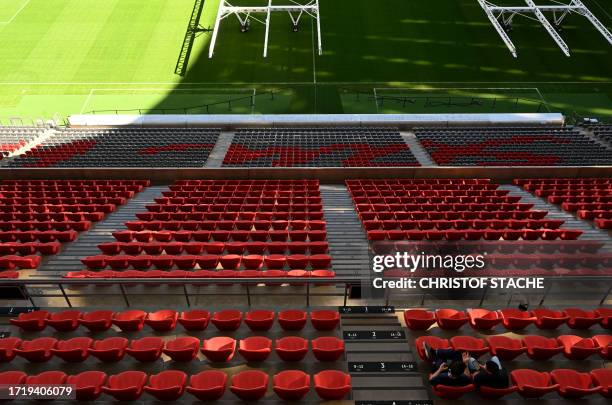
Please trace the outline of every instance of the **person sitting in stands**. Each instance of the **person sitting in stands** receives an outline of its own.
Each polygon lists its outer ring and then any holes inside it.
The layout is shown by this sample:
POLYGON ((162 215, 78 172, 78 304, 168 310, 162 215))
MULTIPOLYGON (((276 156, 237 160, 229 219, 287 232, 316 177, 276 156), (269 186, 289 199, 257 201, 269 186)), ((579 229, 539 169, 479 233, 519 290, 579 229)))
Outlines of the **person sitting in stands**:
POLYGON ((483 365, 479 363, 479 370, 472 374, 473 381, 476 387, 485 386, 500 389, 509 387, 509 378, 507 370, 502 366, 498 357, 494 356, 483 365))
POLYGON ((469 360, 469 354, 465 353, 461 354, 453 350, 436 350, 435 359, 431 359, 433 366, 437 366, 437 370, 430 376, 429 383, 433 386, 439 385, 454 386, 465 386, 472 383, 469 370, 468 371, 467 363, 469 360), (456 353, 462 358, 460 360, 456 359, 456 353))

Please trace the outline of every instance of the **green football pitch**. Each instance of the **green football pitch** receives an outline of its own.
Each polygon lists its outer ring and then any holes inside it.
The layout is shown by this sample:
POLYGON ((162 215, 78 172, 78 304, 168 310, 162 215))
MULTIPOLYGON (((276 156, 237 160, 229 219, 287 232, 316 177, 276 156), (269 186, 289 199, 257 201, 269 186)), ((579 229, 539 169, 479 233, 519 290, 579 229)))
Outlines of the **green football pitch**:
MULTIPOLYGON (((14 118, 63 117, 75 113, 377 113, 518 112, 557 111, 572 115, 612 118, 612 47, 582 16, 569 15, 561 34, 570 47, 571 57, 567 59, 539 23, 517 17, 510 35, 518 50, 518 59, 512 57, 475 0, 320 0, 323 56, 315 52, 316 34, 312 18, 304 17, 298 32, 292 32, 289 16, 282 13, 272 15, 268 58, 262 58, 264 26, 253 21, 248 33, 241 33, 234 17, 223 22, 213 59, 208 59, 209 32, 202 32, 195 40, 185 76, 175 75, 175 67, 195 0, 0 0, 0 119, 14 118)), ((606 0, 583 0, 606 26, 612 27, 612 3, 606 0)), ((220 0, 206 0, 199 25, 212 28, 220 0)), ((261 4, 262 0, 229 0, 234 5, 261 4)), ((498 5, 525 5, 521 0, 497 0, 498 5)))

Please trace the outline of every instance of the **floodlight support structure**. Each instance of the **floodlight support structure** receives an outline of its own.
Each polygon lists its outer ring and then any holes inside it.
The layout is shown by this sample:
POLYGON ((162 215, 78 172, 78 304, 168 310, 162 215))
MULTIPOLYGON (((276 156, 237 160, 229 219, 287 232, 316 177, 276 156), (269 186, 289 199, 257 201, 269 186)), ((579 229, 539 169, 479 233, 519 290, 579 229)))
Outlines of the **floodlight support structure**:
POLYGON ((221 21, 232 15, 236 16, 241 26, 245 26, 251 19, 265 25, 265 31, 263 57, 267 57, 268 51, 268 45, 270 32, 271 16, 272 12, 287 12, 294 26, 298 25, 301 19, 304 14, 308 15, 316 21, 317 39, 317 45, 318 55, 322 54, 321 28, 319 14, 319 0, 310 0, 305 4, 301 4, 293 0, 287 0, 292 4, 280 5, 274 5, 272 0, 268 0, 267 6, 234 6, 226 0, 221 0, 217 14, 210 43, 208 56, 212 59, 218 35, 221 21), (253 16, 252 14, 265 14, 265 18, 263 21, 253 16))
POLYGON ((612 46, 612 34, 582 2, 581 0, 571 0, 569 4, 561 3, 557 1, 553 0, 556 4, 552 5, 536 5, 533 0, 525 0, 526 6, 505 7, 496 5, 486 0, 477 0, 479 4, 487 16, 512 55, 517 58, 517 51, 515 46, 509 37, 505 28, 510 26, 515 15, 519 15, 540 22, 565 55, 570 57, 570 51, 568 46, 555 28, 545 16, 543 12, 549 12, 553 14, 553 23, 558 27, 571 12, 585 17, 600 33, 612 46))

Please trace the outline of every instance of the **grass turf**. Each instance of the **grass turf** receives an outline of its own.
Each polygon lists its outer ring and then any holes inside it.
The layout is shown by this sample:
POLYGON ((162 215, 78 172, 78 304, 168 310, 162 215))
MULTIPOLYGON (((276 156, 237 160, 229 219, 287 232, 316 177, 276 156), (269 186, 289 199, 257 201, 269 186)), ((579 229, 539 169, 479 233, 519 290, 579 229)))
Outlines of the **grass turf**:
MULTIPOLYGON (((201 113, 233 113, 514 112, 557 111, 612 118, 612 48, 583 17, 569 15, 561 35, 570 46, 571 58, 566 58, 539 24, 517 17, 511 35, 520 56, 513 59, 475 0, 386 0, 382 3, 369 0, 320 0, 324 54, 319 57, 314 51, 315 32, 312 19, 304 17, 298 33, 291 32, 289 17, 282 13, 272 16, 268 59, 262 58, 264 27, 254 21, 248 34, 240 33, 234 18, 224 20, 213 59, 207 59, 209 32, 197 37, 185 77, 174 75, 174 69, 194 0, 0 0, 0 117, 65 115, 102 110, 129 110, 201 113)), ((602 22, 610 27, 612 6, 600 0, 584 0, 602 22)), ((201 26, 212 27, 219 0, 206 0, 201 26)), ((261 0, 235 0, 232 4, 260 4, 261 0)), ((522 4, 516 0, 498 0, 498 4, 522 4)))

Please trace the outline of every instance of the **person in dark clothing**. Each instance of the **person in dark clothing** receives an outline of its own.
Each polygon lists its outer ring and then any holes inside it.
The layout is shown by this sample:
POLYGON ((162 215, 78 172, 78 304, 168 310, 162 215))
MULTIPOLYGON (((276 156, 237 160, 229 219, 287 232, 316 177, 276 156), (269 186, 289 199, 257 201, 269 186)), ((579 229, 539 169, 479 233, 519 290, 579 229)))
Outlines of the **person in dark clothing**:
POLYGON ((507 388, 509 385, 509 378, 507 370, 503 367, 497 356, 494 356, 482 366, 480 363, 480 369, 472 374, 473 382, 477 387, 486 386, 492 388, 507 388))
POLYGON ((433 386, 439 385, 454 386, 465 386, 472 383, 467 365, 469 358, 469 354, 465 353, 462 354, 453 350, 438 350, 434 351, 429 347, 432 365, 438 369, 430 376, 429 382, 433 386))

